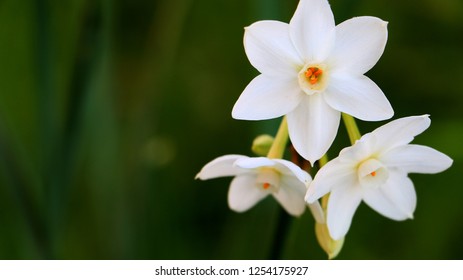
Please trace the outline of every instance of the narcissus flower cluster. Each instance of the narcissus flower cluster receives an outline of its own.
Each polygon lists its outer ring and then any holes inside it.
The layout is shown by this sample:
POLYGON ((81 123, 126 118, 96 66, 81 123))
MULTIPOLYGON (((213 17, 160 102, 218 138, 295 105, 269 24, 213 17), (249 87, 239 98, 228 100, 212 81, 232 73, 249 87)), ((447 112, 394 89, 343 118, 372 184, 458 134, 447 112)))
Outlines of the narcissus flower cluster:
POLYGON ((381 215, 397 221, 412 218, 416 205, 416 195, 414 186, 407 174, 412 173, 436 173, 444 171, 452 165, 452 160, 444 154, 426 146, 410 144, 411 140, 430 126, 430 119, 428 115, 401 118, 390 122, 361 137, 354 118, 366 121, 378 121, 390 119, 394 113, 391 105, 380 88, 364 74, 376 64, 383 53, 387 39, 387 22, 375 17, 366 16, 353 18, 336 25, 328 0, 300 0, 294 15, 289 23, 269 20, 256 22, 245 29, 244 48, 250 63, 260 72, 243 91, 232 111, 232 118, 246 120, 262 120, 283 117, 281 126, 275 137, 257 137, 254 145, 259 145, 259 139, 265 139, 265 143, 253 150, 260 152, 258 158, 241 155, 228 155, 219 157, 204 166, 196 177, 203 180, 233 175, 228 194, 228 204, 231 209, 238 212, 246 211, 268 196, 272 196, 290 215, 301 216, 308 205, 315 219, 317 240, 330 257, 335 257, 340 250, 358 205, 363 201, 381 215), (352 146, 344 148, 338 156, 330 161, 326 155, 337 134, 342 115, 352 146), (311 164, 304 164, 283 159, 289 138, 294 149, 292 159, 302 157, 311 164), (320 167, 317 173, 310 175, 316 162, 320 167))

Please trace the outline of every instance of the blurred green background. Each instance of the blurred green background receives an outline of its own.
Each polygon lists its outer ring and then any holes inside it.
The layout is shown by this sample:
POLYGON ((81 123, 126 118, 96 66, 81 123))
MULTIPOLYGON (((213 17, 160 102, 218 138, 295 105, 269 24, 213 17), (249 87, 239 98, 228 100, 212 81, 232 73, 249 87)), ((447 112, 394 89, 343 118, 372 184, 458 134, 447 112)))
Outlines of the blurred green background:
MULTIPOLYGON (((218 156, 226 154, 251 154, 250 145, 256 134, 275 133, 279 121, 248 122, 233 120, 231 114, 232 106, 246 85, 258 73, 247 61, 242 44, 243 28, 258 20, 273 19, 288 22, 297 6, 296 0, 0 0, 0 259, 266 259, 271 255, 280 210, 275 200, 267 199, 246 213, 237 214, 227 208, 226 197, 230 178, 195 182, 194 177, 204 164, 218 156)), ((414 220, 396 222, 386 219, 362 204, 357 212, 339 259, 463 259, 463 191, 462 184, 463 164, 463 0, 330 0, 337 24, 354 16, 366 15, 377 16, 389 22, 389 36, 386 50, 379 63, 367 74, 384 90, 395 110, 395 118, 430 113, 433 122, 431 127, 414 142, 436 148, 454 158, 452 169, 437 175, 412 175, 418 194, 418 204, 414 220)), ((324 259, 325 255, 316 242, 312 218, 307 211, 300 219, 289 219, 288 237, 279 241, 285 246, 280 257, 287 259, 324 259)), ((343 126, 330 153, 332 158, 348 142, 343 126)), ((361 131, 368 132, 381 124, 359 122, 361 131)))

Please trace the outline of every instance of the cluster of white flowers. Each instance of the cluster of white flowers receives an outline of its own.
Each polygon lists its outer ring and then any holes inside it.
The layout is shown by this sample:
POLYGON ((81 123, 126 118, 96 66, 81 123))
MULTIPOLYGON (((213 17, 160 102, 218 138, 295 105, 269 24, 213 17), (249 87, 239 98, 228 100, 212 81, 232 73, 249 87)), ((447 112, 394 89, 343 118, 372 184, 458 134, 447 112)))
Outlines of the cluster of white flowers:
MULTIPOLYGON (((277 21, 259 21, 246 28, 244 36, 244 47, 249 61, 261 74, 252 80, 241 95, 233 108, 232 115, 235 119, 252 120, 262 120, 285 116, 283 122, 287 122, 287 134, 279 137, 288 137, 298 154, 307 160, 313 165, 325 155, 336 137, 342 113, 365 121, 379 121, 391 118, 394 113, 389 102, 379 87, 364 74, 375 65, 383 53, 387 39, 387 22, 375 17, 355 17, 335 26, 334 18, 327 0, 301 0, 289 24, 277 21)), ((202 180, 226 176, 235 176, 231 183, 228 195, 228 202, 231 209, 240 212, 245 211, 270 194, 276 199, 289 214, 299 217, 304 211, 307 203, 318 224, 326 224, 331 240, 342 240, 349 229, 354 213, 362 200, 380 214, 395 220, 412 219, 416 204, 416 193, 412 182, 408 177, 408 173, 438 173, 450 167, 453 161, 446 155, 426 146, 409 144, 415 136, 421 133, 430 126, 429 115, 397 119, 365 135, 340 152, 339 156, 326 163, 313 177, 292 162, 271 155, 253 158, 240 155, 228 155, 220 157, 207 164, 196 177, 202 180), (326 205, 320 205, 319 199, 329 194, 326 205)), ((287 142, 274 140, 273 149, 284 149, 287 142)))

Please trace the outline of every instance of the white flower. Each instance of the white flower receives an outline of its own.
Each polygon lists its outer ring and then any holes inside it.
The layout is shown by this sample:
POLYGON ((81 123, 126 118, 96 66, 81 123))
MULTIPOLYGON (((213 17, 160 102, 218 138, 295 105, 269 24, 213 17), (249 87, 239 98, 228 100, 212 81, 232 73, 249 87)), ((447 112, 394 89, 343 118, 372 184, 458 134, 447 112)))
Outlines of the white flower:
POLYGON ((228 194, 228 204, 231 209, 238 212, 243 212, 249 209, 262 199, 271 194, 282 206, 290 215, 299 216, 304 212, 306 205, 304 198, 308 185, 311 180, 310 175, 291 162, 280 159, 271 159, 263 157, 249 157, 241 155, 226 155, 217 158, 205 165, 196 177, 203 180, 220 177, 231 176, 235 176, 231 183, 228 194))
POLYGON ((452 160, 444 154, 426 146, 409 144, 415 136, 421 133, 429 127, 430 121, 428 115, 402 118, 388 123, 365 135, 352 146, 342 150, 337 158, 333 159, 321 168, 310 185, 305 199, 311 203, 330 192, 327 210, 327 221, 329 232, 333 239, 340 239, 346 234, 350 226, 354 213, 362 200, 377 212, 393 220, 404 220, 412 217, 416 206, 416 194, 412 181, 408 178, 407 173, 437 173, 443 171, 451 166, 452 160))
POLYGON ((277 21, 259 21, 246 28, 244 38, 244 45, 247 56, 251 63, 261 74, 252 80, 241 95, 233 108, 232 115, 235 119, 254 120, 269 119, 287 115, 290 138, 297 151, 313 164, 317 160, 329 149, 336 135, 340 120, 340 112, 344 112, 362 120, 371 121, 385 120, 393 116, 393 110, 380 88, 371 80, 363 74, 373 67, 382 55, 387 39, 387 23, 376 17, 361 17, 353 18, 335 26, 333 15, 327 0, 301 0, 289 24, 277 21))

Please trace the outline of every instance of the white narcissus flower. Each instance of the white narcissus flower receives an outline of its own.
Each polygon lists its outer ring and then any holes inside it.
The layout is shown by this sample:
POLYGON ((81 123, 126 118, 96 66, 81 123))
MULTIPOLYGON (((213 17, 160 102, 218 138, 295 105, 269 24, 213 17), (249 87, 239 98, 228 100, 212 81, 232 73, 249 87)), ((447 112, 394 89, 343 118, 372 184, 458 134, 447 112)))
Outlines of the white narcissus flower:
POLYGON ((320 169, 309 187, 306 197, 307 202, 312 203, 326 194, 330 192, 327 210, 327 223, 330 234, 334 240, 340 239, 348 232, 354 213, 362 200, 377 212, 391 219, 399 221, 412 218, 416 205, 416 194, 412 181, 408 178, 407 173, 438 173, 450 167, 453 161, 446 155, 436 150, 426 146, 409 144, 415 136, 421 133, 431 125, 428 115, 402 118, 388 123, 365 135, 352 146, 342 150, 337 158, 333 159, 320 169))
POLYGON ((205 165, 195 178, 205 180, 220 177, 235 176, 230 185, 228 196, 228 204, 231 209, 238 212, 243 212, 249 209, 264 198, 271 194, 289 214, 296 216, 302 215, 306 207, 304 197, 311 179, 310 175, 291 162, 281 159, 271 159, 263 157, 249 157, 241 155, 226 155, 217 158, 205 165))
POLYGON ((252 80, 243 92, 233 108, 232 115, 235 119, 252 120, 269 119, 287 115, 290 138, 298 153, 313 163, 324 155, 331 145, 336 135, 340 120, 340 112, 344 112, 362 120, 375 121, 388 119, 393 116, 393 110, 389 102, 379 87, 364 74, 376 64, 384 50, 387 39, 387 23, 376 17, 358 17, 350 19, 336 26, 330 6, 326 0, 301 0, 289 24, 277 21, 258 21, 245 29, 244 44, 246 54, 251 63, 261 74, 252 80))

